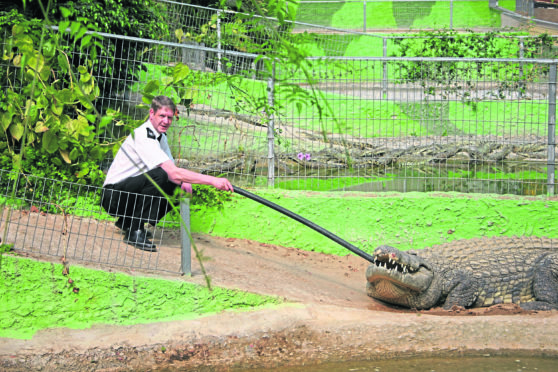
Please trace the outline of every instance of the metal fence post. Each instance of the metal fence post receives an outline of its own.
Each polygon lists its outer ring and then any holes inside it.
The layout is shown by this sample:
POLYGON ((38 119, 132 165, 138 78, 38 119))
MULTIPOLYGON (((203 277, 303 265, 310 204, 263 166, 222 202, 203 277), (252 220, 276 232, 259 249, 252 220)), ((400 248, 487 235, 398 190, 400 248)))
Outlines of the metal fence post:
POLYGON ((219 9, 217 12, 217 26, 216 24, 217 32, 217 36, 218 62, 217 60, 218 66, 218 72, 222 72, 222 55, 221 51, 222 47, 221 42, 221 21, 220 23, 221 16, 221 12, 219 9))
MULTIPOLYGON (((383 98, 387 98, 387 63, 385 60, 383 63, 383 69, 382 88, 382 92, 383 98)), ((383 57, 386 58, 387 56, 387 38, 383 37, 383 57)))
MULTIPOLYGON (((275 166, 274 161, 275 158, 274 153, 274 144, 275 138, 274 121, 274 117, 273 112, 267 112, 268 120, 268 129, 267 133, 268 145, 268 187, 274 187, 274 170, 275 166)), ((274 106, 274 89, 275 71, 276 65, 274 60, 272 63, 272 69, 270 79, 269 77, 267 85, 268 99, 268 105, 273 108, 274 106)))
POLYGON ((182 198, 180 202, 180 216, 185 225, 181 224, 181 271, 183 275, 191 275, 191 242, 189 233, 190 233, 190 198, 182 198))
POLYGON ((453 29, 453 0, 450 0, 450 16, 449 29, 453 29))
POLYGON ((367 28, 366 22, 367 12, 367 2, 368 1, 364 0, 363 5, 363 32, 366 32, 367 28))
POLYGON ((554 63, 549 66, 549 94, 548 117, 548 129, 547 174, 547 193, 550 197, 554 195, 555 169, 555 141, 556 119, 556 94, 557 64, 554 63))

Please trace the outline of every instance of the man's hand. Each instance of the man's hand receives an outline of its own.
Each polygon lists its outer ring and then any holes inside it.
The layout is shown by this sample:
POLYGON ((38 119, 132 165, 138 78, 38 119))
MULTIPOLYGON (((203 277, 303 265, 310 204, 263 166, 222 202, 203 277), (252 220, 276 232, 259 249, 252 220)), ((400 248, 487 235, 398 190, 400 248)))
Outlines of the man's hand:
POLYGON ((183 182, 181 185, 181 189, 186 192, 190 194, 194 193, 193 192, 192 185, 189 183, 183 182))
POLYGON ((234 189, 231 183, 225 178, 221 178, 215 177, 214 179, 213 186, 218 189, 221 190, 226 191, 230 191, 234 192, 234 189))
POLYGON ((182 168, 177 167, 174 163, 174 161, 169 159, 169 160, 162 163, 160 165, 167 174, 170 181, 176 184, 180 184, 182 191, 191 192, 191 184, 197 184, 210 185, 220 190, 234 192, 234 189, 231 183, 225 178, 221 178, 208 175, 205 175, 182 168))

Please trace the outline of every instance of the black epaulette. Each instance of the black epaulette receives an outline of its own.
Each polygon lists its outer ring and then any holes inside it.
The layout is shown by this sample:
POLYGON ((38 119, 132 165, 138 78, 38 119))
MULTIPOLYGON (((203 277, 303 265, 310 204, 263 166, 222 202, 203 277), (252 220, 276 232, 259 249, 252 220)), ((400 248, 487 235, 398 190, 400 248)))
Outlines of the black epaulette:
POLYGON ((150 128, 146 128, 147 130, 147 138, 154 139, 156 140, 157 138, 155 134, 150 128))

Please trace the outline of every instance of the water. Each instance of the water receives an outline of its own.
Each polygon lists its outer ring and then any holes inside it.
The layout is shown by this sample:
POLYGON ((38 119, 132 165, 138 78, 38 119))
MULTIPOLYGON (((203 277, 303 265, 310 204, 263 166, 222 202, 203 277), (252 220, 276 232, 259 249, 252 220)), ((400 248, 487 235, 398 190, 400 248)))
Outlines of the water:
POLYGON ((244 371, 261 372, 265 371, 270 372, 373 372, 444 372, 448 371, 455 372, 522 372, 526 371, 549 372, 558 372, 558 357, 518 357, 511 356, 507 357, 491 356, 485 355, 476 357, 430 358, 392 359, 388 360, 372 361, 331 363, 293 367, 283 367, 277 368, 232 370, 237 372, 244 371))

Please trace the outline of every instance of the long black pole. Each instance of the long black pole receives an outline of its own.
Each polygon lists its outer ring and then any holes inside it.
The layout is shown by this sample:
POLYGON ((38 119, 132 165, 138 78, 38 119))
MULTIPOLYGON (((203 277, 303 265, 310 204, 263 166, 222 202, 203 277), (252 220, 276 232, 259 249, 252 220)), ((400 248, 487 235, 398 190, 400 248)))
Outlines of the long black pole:
POLYGON ((302 217, 274 203, 238 187, 233 185, 234 192, 241 195, 258 202, 279 212, 311 228, 334 241, 354 253, 370 262, 374 261, 374 257, 370 255, 325 229, 302 217))

